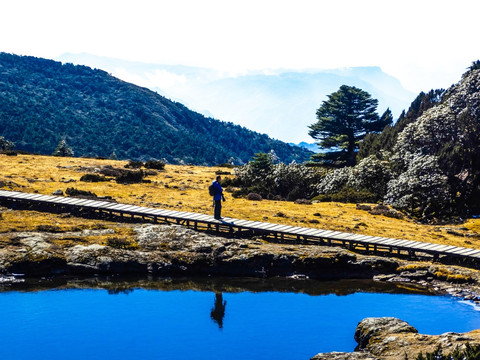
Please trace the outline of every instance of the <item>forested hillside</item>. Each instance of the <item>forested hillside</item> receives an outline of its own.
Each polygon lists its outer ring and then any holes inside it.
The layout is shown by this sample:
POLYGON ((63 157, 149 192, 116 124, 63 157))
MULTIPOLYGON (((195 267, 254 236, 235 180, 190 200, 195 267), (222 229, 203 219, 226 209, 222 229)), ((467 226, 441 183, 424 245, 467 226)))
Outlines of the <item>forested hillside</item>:
POLYGON ((163 158, 172 163, 182 162, 209 165, 224 163, 231 160, 238 164, 246 162, 256 153, 274 151, 281 161, 287 162, 308 160, 312 152, 270 138, 266 135, 254 132, 240 126, 206 117, 190 110, 181 104, 167 99, 151 91, 120 80, 103 71, 83 66, 76 66, 39 58, 0 53, 0 135, 15 143, 18 149, 50 155, 63 137, 78 156, 109 156, 114 152, 118 158, 133 159, 163 158))

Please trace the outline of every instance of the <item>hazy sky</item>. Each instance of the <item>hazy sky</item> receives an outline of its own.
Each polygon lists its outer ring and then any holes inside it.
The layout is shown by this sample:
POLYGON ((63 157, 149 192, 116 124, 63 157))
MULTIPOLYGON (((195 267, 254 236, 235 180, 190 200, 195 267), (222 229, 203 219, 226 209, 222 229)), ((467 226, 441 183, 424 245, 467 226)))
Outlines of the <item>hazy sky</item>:
POLYGON ((213 68, 240 74, 248 70, 285 68, 295 70, 311 68, 322 69, 373 65, 398 78, 405 88, 415 92, 448 86, 457 81, 471 62, 480 58, 478 18, 480 11, 480 0, 394 0, 314 0, 271 1, 185 0, 151 1, 147 0, 123 1, 84 0, 80 1, 60 0, 2 0, 0 19, 0 51, 50 58, 54 58, 66 52, 77 53, 83 52, 122 59, 161 64, 181 64, 213 68))

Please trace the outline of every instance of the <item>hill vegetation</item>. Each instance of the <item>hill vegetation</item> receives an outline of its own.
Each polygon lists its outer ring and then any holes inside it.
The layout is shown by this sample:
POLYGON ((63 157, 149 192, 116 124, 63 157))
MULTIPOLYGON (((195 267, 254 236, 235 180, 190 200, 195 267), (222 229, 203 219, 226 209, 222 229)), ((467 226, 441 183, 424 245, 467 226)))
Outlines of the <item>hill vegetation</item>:
POLYGON ((281 160, 288 163, 292 161, 302 162, 310 157, 311 152, 270 138, 237 125, 205 117, 152 91, 120 80, 103 71, 83 66, 76 66, 39 58, 0 53, 0 134, 7 140, 15 143, 18 149, 44 154, 52 154, 61 140, 65 140, 77 156, 99 156, 108 157, 114 153, 119 159, 165 159, 171 163, 186 163, 210 165, 231 162, 242 164, 246 162, 257 152, 268 152, 273 150, 281 160))
POLYGON ((320 194, 333 194, 349 187, 356 191, 367 191, 394 207, 424 220, 430 220, 452 216, 462 217, 480 213, 480 141, 480 71, 477 61, 470 68, 463 76, 461 81, 447 90, 435 90, 427 94, 421 93, 412 104, 408 112, 402 116, 394 126, 387 126, 381 134, 371 134, 366 138, 359 151, 360 162, 354 167, 343 168, 330 173, 322 179, 317 189, 320 194))
MULTIPOLYGON (((480 123, 480 64, 476 61, 463 76, 461 81, 446 91, 442 89, 420 94, 413 102, 408 111, 403 113, 395 125, 387 125, 381 133, 370 133, 362 140, 357 156, 358 165, 328 171, 324 168, 312 169, 299 165, 274 164, 273 158, 261 153, 248 164, 236 169, 237 178, 233 183, 242 188, 243 193, 258 192, 263 198, 297 200, 301 197, 320 201, 367 202, 383 202, 408 215, 424 221, 444 221, 448 218, 460 220, 468 216, 480 214, 480 123)), ((348 122, 340 118, 337 125, 341 127, 348 122)), ((334 123, 334 117, 329 114, 325 121, 334 123)), ((340 142, 347 138, 336 130, 340 142)), ((351 118, 350 111, 345 118, 351 118)))

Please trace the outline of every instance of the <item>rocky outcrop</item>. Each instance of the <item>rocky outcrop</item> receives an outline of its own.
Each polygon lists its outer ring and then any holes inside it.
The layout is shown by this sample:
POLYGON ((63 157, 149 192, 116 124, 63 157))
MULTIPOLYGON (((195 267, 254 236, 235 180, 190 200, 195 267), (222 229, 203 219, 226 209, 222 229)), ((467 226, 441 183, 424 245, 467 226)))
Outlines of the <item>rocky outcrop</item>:
POLYGON ((355 339, 358 343, 357 351, 352 353, 325 353, 316 355, 312 360, 329 359, 373 359, 396 360, 415 359, 420 353, 424 354, 433 352, 440 345, 444 354, 448 354, 457 348, 461 349, 468 343, 472 345, 480 344, 480 330, 473 331, 468 333, 447 333, 440 335, 427 335, 419 334, 417 330, 406 322, 396 318, 388 317, 380 318, 367 318, 361 321, 358 325, 355 334, 355 339))
POLYGON ((417 330, 406 322, 396 318, 390 317, 383 317, 381 318, 366 318, 359 323, 356 329, 354 337, 358 344, 358 349, 362 350, 369 347, 370 343, 377 344, 380 337, 384 334, 389 334, 389 340, 393 340, 397 338, 391 337, 397 334, 408 333, 417 333, 417 330))
POLYGON ((63 273, 70 274, 134 274, 179 275, 189 276, 196 275, 247 276, 259 277, 299 275, 322 279, 372 278, 375 274, 390 273, 398 267, 398 261, 383 258, 356 255, 344 249, 331 247, 271 244, 260 240, 223 238, 197 232, 178 226, 154 225, 140 225, 135 227, 134 249, 124 249, 99 244, 77 245, 70 247, 61 247, 53 240, 66 234, 44 233, 16 233, 12 235, 11 245, 0 254, 0 271, 4 273, 21 273, 27 275, 43 275, 63 273))

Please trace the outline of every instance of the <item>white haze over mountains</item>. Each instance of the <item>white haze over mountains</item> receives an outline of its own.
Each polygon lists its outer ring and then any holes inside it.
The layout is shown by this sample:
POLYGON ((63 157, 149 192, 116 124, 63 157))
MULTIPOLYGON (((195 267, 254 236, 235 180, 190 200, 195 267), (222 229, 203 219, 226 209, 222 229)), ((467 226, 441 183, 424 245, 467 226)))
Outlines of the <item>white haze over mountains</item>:
POLYGON ((64 54, 56 59, 65 63, 81 64, 104 70, 121 79, 154 90, 166 97, 182 103, 193 110, 219 120, 232 122, 289 143, 315 142, 308 134, 308 126, 316 121, 315 111, 328 96, 344 84, 358 87, 368 92, 379 101, 378 111, 380 116, 389 106, 396 120, 402 110, 406 109, 417 95, 403 88, 397 79, 385 73, 378 67, 361 67, 326 70, 249 72, 244 74, 230 74, 208 69, 192 67, 138 63, 86 54, 64 54))

